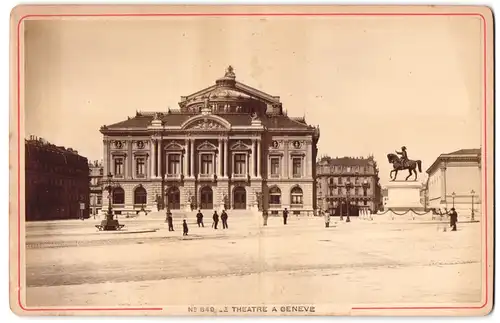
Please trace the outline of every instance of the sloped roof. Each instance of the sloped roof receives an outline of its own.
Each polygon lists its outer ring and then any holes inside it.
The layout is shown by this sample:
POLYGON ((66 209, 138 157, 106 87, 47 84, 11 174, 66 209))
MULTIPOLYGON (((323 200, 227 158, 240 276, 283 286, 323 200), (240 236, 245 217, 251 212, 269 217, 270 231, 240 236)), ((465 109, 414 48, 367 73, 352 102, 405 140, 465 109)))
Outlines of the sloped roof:
POLYGON ((452 159, 469 158, 473 158, 477 155, 480 160, 481 158, 481 149, 479 148, 475 148, 471 149, 462 149, 449 153, 439 155, 436 159, 426 171, 426 173, 430 174, 438 165, 442 160, 452 159), (465 155, 470 155, 468 156, 463 156, 465 155))
MULTIPOLYGON (((272 115, 261 118, 262 124, 269 129, 279 129, 283 128, 300 129, 308 129, 312 127, 308 125, 305 122, 294 119, 284 115, 272 115)), ((126 120, 125 120, 106 126, 107 129, 147 129, 154 117, 148 114, 146 115, 139 114, 126 120)), ((248 114, 244 113, 235 113, 233 114, 216 114, 216 115, 225 119, 233 126, 251 126, 252 117, 248 114)), ((199 114, 177 113, 166 114, 161 115, 162 122, 163 120, 167 126, 180 126, 190 118, 199 114)))
POLYGON ((337 166, 335 165, 344 166, 361 166, 374 165, 375 161, 371 158, 360 158, 346 157, 342 157, 332 158, 328 156, 325 156, 320 159, 319 163, 322 165, 330 165, 337 166))
POLYGON ((475 149, 462 149, 446 154, 447 155, 457 155, 474 154, 481 154, 481 149, 477 148, 473 148, 475 149))

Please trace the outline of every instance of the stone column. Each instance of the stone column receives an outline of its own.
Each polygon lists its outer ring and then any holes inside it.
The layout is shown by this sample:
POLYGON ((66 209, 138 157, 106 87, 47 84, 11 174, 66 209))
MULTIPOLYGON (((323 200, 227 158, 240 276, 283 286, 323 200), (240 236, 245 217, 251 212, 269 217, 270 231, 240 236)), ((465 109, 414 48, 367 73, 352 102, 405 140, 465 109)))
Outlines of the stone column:
POLYGON ((224 140, 224 163, 223 168, 224 166, 223 175, 224 177, 228 177, 228 168, 227 166, 229 162, 229 157, 228 144, 228 140, 226 137, 224 140))
POLYGON ((249 162, 250 172, 250 176, 252 179, 255 175, 254 158, 255 160, 255 144, 256 140, 254 139, 252 139, 251 147, 250 164, 249 162))
POLYGON ((150 178, 155 178, 156 176, 156 164, 155 160, 156 144, 156 140, 152 139, 151 142, 151 151, 150 166, 151 164, 150 171, 150 178))
POLYGON ((163 155, 162 146, 162 141, 160 140, 158 140, 158 148, 157 146, 158 152, 157 170, 157 177, 161 177, 162 169, 162 160, 164 153, 163 155))
POLYGON ((128 176, 126 177, 130 178, 134 178, 134 171, 133 173, 134 167, 134 158, 132 153, 133 151, 133 142, 132 140, 128 140, 128 152, 127 156, 128 160, 128 176))
POLYGON ((257 176, 259 179, 261 176, 261 142, 260 137, 257 141, 257 176))
POLYGON ((190 139, 190 177, 194 177, 194 162, 195 156, 194 141, 195 141, 194 139, 190 139))
POLYGON ((217 177, 220 178, 222 174, 221 175, 222 169, 222 140, 223 139, 219 138, 218 143, 218 150, 217 167, 217 177))
MULTIPOLYGON (((182 175, 185 177, 189 176, 188 175, 188 155, 189 141, 187 138, 185 141, 185 147, 183 157, 183 166, 182 175)), ((167 166, 168 168, 168 165, 167 166)))
POLYGON ((103 175, 105 178, 110 171, 109 162, 110 158, 109 149, 109 141, 108 139, 104 139, 103 142, 103 175))

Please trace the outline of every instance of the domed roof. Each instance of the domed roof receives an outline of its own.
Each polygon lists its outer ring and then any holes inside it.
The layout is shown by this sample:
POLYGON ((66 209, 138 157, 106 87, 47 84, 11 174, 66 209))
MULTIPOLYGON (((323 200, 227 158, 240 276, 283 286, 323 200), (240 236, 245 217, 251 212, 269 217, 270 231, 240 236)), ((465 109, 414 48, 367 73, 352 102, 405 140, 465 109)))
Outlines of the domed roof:
POLYGON ((223 87, 219 87, 209 93, 208 96, 209 99, 218 99, 216 98, 222 99, 226 98, 237 99, 249 99, 253 98, 251 96, 236 89, 234 89, 223 87))

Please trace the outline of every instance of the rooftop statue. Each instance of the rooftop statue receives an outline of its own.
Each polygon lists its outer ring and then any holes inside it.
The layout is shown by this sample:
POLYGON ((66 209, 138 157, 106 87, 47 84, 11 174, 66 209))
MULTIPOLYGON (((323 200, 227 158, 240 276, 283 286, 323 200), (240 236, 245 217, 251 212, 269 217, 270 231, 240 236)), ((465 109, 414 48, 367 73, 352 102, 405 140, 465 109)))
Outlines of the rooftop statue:
POLYGON ((226 70, 224 77, 235 78, 235 75, 233 67, 230 64, 226 70))

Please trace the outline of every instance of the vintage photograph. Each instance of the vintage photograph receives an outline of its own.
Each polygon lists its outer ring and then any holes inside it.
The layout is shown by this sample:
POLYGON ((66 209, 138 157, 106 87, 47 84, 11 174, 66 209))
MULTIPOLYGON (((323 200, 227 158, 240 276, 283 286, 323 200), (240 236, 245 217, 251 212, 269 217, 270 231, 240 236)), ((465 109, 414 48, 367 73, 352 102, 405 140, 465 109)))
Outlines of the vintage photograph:
POLYGON ((12 89, 17 101, 12 105, 11 142, 11 234, 11 309, 23 315, 485 315, 492 309, 493 189, 492 13, 485 7, 371 7, 105 6, 19 6, 12 17, 12 89))

